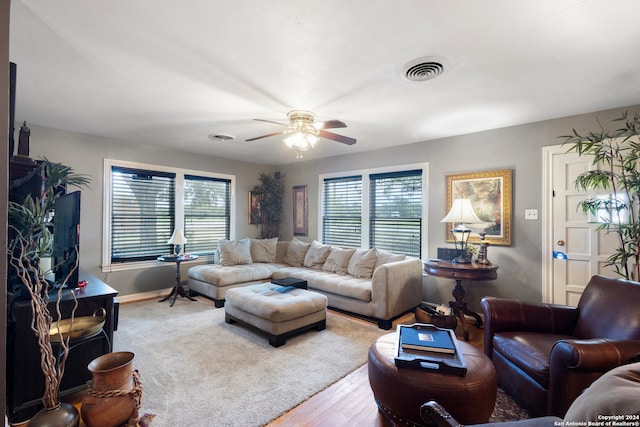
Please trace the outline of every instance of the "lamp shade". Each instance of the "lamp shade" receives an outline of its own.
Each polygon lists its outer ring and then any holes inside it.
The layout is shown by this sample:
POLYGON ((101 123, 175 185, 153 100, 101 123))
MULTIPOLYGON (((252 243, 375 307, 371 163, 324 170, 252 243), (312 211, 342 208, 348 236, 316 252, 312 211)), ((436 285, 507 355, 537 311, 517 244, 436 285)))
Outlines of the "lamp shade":
POLYGON ((178 229, 174 229, 174 231, 171 237, 167 243, 168 244, 179 245, 183 245, 188 242, 187 241, 182 232, 182 230, 178 229))
POLYGON ((454 200, 451 208, 447 215, 440 222, 447 222, 464 224, 465 223, 481 223, 482 221, 476 214, 473 208, 469 199, 458 198, 454 200))

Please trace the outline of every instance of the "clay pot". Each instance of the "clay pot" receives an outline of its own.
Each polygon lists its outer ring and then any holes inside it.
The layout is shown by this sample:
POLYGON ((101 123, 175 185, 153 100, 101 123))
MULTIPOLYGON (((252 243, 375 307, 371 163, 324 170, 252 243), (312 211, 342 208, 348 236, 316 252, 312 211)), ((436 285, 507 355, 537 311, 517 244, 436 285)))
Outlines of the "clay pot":
POLYGON ((78 427, 80 420, 80 416, 77 410, 73 405, 66 403, 58 403, 55 407, 42 409, 31 418, 27 425, 29 427, 78 427))
POLYGON ((89 427, 117 427, 125 423, 132 417, 137 417, 138 403, 134 395, 136 384, 132 367, 134 353, 128 352, 112 352, 96 358, 87 366, 92 375, 92 381, 86 397, 82 399, 81 414, 84 423, 89 427))

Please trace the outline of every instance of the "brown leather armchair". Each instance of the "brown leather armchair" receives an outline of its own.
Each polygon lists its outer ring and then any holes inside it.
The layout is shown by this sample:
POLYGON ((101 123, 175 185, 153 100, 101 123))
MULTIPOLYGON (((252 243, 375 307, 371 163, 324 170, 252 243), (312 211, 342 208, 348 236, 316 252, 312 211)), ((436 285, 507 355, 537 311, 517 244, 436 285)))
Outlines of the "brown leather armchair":
POLYGON ((533 416, 552 415, 562 417, 578 395, 605 372, 634 360, 640 352, 640 283, 597 275, 591 278, 580 299, 577 307, 543 304, 529 304, 515 300, 495 298, 485 298, 480 302, 485 317, 484 350, 494 363, 499 385, 533 416))

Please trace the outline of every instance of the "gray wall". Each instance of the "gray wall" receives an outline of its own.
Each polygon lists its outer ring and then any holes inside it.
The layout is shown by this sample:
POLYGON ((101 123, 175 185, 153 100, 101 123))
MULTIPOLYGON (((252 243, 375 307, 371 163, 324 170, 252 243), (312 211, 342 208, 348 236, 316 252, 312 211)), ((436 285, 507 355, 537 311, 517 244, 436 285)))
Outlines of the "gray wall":
MULTIPOLYGON (((258 165, 187 153, 178 150, 164 149, 123 141, 116 141, 95 136, 58 130, 29 124, 31 131, 30 157, 36 159, 44 157, 52 161, 59 162, 71 167, 78 173, 90 175, 92 181, 90 190, 82 190, 81 215, 80 265, 85 270, 114 287, 122 295, 132 294, 168 288, 172 286, 175 279, 175 268, 173 264, 150 268, 145 268, 105 273, 101 271, 102 253, 103 189, 103 163, 105 158, 204 171, 236 175, 236 237, 258 237, 259 229, 255 226, 248 224, 248 211, 247 194, 258 181, 258 175, 260 171, 272 172, 273 168, 269 166, 258 165)), ((182 271, 185 279, 188 265, 184 263, 182 271)))
MULTIPOLYGON (((428 247, 425 256, 434 257, 438 247, 452 245, 445 243, 445 227, 440 221, 445 214, 445 175, 495 169, 513 169, 513 245, 506 247, 490 246, 488 254, 491 261, 499 266, 497 281, 464 283, 470 307, 478 311, 480 297, 487 295, 518 298, 525 301, 538 302, 542 301, 542 220, 542 147, 562 143, 558 136, 570 133, 573 128, 584 131, 597 128, 596 117, 605 124, 625 111, 640 111, 640 105, 601 112, 539 122, 437 140, 396 146, 392 148, 314 161, 303 161, 275 168, 170 150, 32 126, 32 158, 45 156, 52 160, 68 164, 81 173, 93 175, 92 190, 82 192, 81 267, 109 283, 123 295, 166 288, 173 283, 168 267, 152 268, 107 274, 100 273, 102 228, 103 158, 110 158, 237 175, 236 197, 237 237, 257 237, 259 228, 247 224, 247 193, 258 181, 259 172, 282 171, 286 175, 285 221, 281 229, 281 239, 291 239, 293 235, 291 188, 295 185, 309 185, 309 235, 300 239, 308 241, 318 238, 318 174, 423 162, 429 162, 428 217, 428 247), (536 221, 524 221, 524 209, 538 209, 540 218, 536 221)), ((426 276, 423 280, 424 300, 447 303, 451 298, 452 281, 426 276)))
MULTIPOLYGON (((558 136, 570 134, 573 128, 584 131, 597 129, 596 117, 605 125, 612 119, 620 116, 623 111, 640 111, 640 107, 636 106, 539 122, 425 142, 397 146, 392 148, 322 160, 297 163, 280 168, 287 175, 287 186, 307 184, 309 188, 309 236, 300 240, 318 239, 318 174, 423 162, 429 162, 429 179, 428 202, 429 209, 427 257, 435 257, 438 247, 453 246, 446 243, 445 225, 439 221, 446 215, 445 175, 497 169, 513 169, 513 233, 511 246, 489 246, 488 259, 499 266, 497 280, 471 283, 464 281, 470 308, 479 311, 479 301, 482 296, 512 297, 531 302, 542 302, 542 180, 542 147, 562 143, 558 136), (538 209, 539 217, 538 221, 524 221, 524 209, 538 209)), ((425 300, 439 303, 451 300, 452 280, 430 277, 424 277, 423 282, 423 293, 425 300)), ((285 224, 282 238, 292 238, 292 204, 290 191, 285 202, 285 224)), ((366 144, 365 140, 357 144, 366 144)))

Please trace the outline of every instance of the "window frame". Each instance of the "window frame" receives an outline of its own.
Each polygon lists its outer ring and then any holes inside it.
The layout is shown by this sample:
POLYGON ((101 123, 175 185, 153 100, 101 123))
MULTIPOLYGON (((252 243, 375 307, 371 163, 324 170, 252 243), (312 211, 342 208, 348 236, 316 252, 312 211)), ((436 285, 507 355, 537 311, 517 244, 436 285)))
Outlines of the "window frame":
POLYGON ((362 228, 361 243, 360 249, 368 249, 370 240, 370 175, 408 171, 422 169, 422 200, 421 249, 420 259, 426 259, 428 244, 428 202, 429 162, 424 162, 420 163, 406 164, 376 168, 372 168, 335 172, 318 175, 318 235, 322 240, 323 232, 324 180, 328 179, 362 175, 362 213, 361 224, 362 228))
MULTIPOLYGON (((135 162, 112 159, 104 159, 103 176, 104 189, 103 193, 102 246, 102 260, 101 271, 106 272, 121 271, 152 267, 161 265, 154 260, 111 263, 111 213, 112 191, 112 167, 120 167, 134 169, 141 169, 160 172, 175 173, 175 228, 184 228, 184 175, 191 175, 230 180, 230 215, 231 219, 229 227, 230 237, 235 235, 236 189, 236 175, 218 173, 135 162)), ((213 261, 213 255, 199 257, 209 261, 213 261)))

